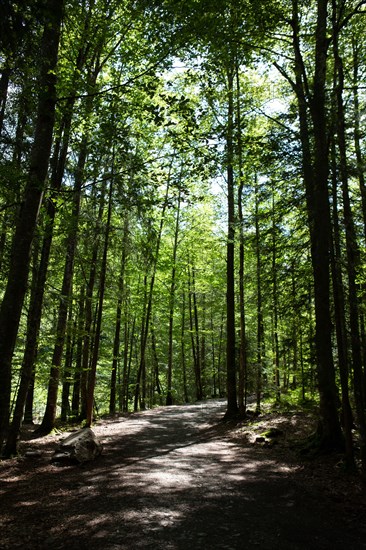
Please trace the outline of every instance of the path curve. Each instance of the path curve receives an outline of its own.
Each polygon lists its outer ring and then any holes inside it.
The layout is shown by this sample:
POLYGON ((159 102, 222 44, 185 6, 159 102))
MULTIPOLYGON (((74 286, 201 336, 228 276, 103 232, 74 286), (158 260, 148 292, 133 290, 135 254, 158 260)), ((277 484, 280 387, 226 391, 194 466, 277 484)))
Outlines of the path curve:
POLYGON ((104 443, 103 455, 93 463, 80 467, 57 468, 49 463, 49 455, 40 460, 13 462, 12 467, 2 462, 0 470, 0 549, 19 548, 53 550, 62 549, 135 550, 140 549, 163 550, 239 550, 257 548, 263 550, 356 550, 366 548, 364 533, 343 517, 340 508, 297 482, 297 468, 279 461, 273 454, 261 452, 251 445, 246 446, 230 438, 220 420, 225 412, 225 401, 215 400, 197 404, 161 408, 98 423, 94 430, 104 443))

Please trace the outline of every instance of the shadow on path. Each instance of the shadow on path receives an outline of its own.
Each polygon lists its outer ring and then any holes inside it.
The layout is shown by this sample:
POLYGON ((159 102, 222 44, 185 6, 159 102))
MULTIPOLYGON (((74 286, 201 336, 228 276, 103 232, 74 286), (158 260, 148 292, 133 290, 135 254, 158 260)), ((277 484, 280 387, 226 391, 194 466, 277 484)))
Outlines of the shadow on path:
POLYGON ((0 537, 0 548, 59 549, 161 549, 191 550, 200 549, 327 550, 355 550, 366 548, 366 531, 349 517, 344 517, 341 509, 327 498, 312 494, 311 488, 297 482, 297 468, 281 462, 252 446, 239 445, 226 436, 227 427, 219 422, 225 410, 224 401, 209 401, 199 404, 157 409, 97 424, 94 430, 104 443, 104 453, 100 459, 82 468, 75 467, 57 468, 45 461, 37 464, 23 462, 12 467, 2 466, 0 473, 0 537))

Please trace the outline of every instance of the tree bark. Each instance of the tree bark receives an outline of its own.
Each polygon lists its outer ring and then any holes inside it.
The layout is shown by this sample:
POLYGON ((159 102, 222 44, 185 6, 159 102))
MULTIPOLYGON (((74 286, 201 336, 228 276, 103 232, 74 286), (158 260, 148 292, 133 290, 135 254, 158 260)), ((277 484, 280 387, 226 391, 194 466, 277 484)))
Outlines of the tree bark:
POLYGON ((9 411, 11 391, 11 365, 24 298, 26 293, 29 268, 29 257, 33 238, 44 190, 50 156, 55 116, 56 92, 56 71, 60 31, 63 12, 63 2, 59 0, 48 0, 45 6, 46 20, 42 37, 41 66, 39 82, 39 89, 38 106, 34 139, 31 154, 29 172, 22 205, 13 240, 8 280, 0 310, 0 450, 9 424, 9 411))
POLYGON ((316 31, 315 63, 312 95, 310 94, 308 80, 300 50, 299 39, 298 1, 293 0, 293 42, 296 60, 295 66, 296 80, 294 87, 298 102, 302 151, 302 162, 305 185, 311 245, 311 254, 314 284, 315 318, 315 342, 317 362, 318 385, 320 400, 320 420, 318 429, 319 443, 323 448, 343 448, 343 438, 338 415, 338 397, 332 351, 332 326, 330 310, 330 239, 331 231, 328 186, 328 140, 326 123, 325 90, 328 46, 327 29, 327 0, 318 0, 316 31), (312 148, 309 129, 311 124, 314 135, 314 143, 312 148), (308 110, 310 105, 310 117, 308 110))
MULTIPOLYGON (((96 378, 97 364, 99 356, 100 340, 105 289, 107 262, 107 257, 110 233, 111 225, 113 186, 113 176, 110 184, 108 200, 108 210, 106 226, 102 260, 100 272, 99 293, 98 311, 97 315, 92 358, 88 379, 87 398, 86 421, 86 425, 90 427, 92 423, 93 411, 94 395, 96 378)), ((114 162, 114 157, 112 160, 112 165, 114 162)))
POLYGON ((261 401, 263 377, 264 340, 263 306, 262 305, 262 269, 260 245, 259 209, 259 187, 257 179, 255 175, 255 237, 256 259, 256 272, 257 294, 257 340, 256 344, 257 350, 256 357, 257 361, 256 370, 256 412, 259 413, 261 409, 261 401))
POLYGON ((87 139, 84 137, 81 144, 74 186, 73 206, 68 236, 66 255, 58 314, 56 329, 56 339, 53 352, 49 381, 46 407, 42 422, 37 432, 44 434, 50 433, 54 427, 56 417, 57 399, 60 374, 60 370, 67 326, 67 315, 72 293, 72 284, 74 268, 74 263, 76 251, 82 184, 84 180, 84 171, 87 155, 87 139))
POLYGON ((182 369, 183 385, 184 399, 187 404, 189 401, 188 391, 187 376, 186 360, 185 343, 185 334, 186 312, 186 293, 183 289, 182 298, 182 302, 181 325, 181 365, 182 369))
POLYGON ((235 247, 235 210, 234 187, 234 169, 233 165, 234 159, 233 133, 234 115, 234 96, 233 91, 234 79, 233 68, 229 67, 227 71, 227 82, 228 104, 227 123, 226 146, 226 150, 228 206, 227 258, 226 308, 227 323, 226 359, 227 381, 227 409, 225 415, 225 419, 229 419, 235 417, 238 413, 236 378, 236 348, 235 325, 235 267, 234 263, 235 247))
POLYGON ((10 68, 6 63, 4 67, 1 72, 0 83, 0 137, 2 133, 5 116, 5 111, 7 100, 9 84, 11 72, 10 68))
MULTIPOLYGON (((97 263, 100 244, 100 240, 99 235, 95 235, 90 261, 90 269, 88 281, 85 294, 85 311, 84 315, 85 321, 81 363, 80 392, 81 403, 79 419, 84 421, 86 418, 87 404, 87 384, 89 368, 91 347, 93 317, 92 304, 94 290, 96 277, 97 263)), ((99 205, 96 227, 101 226, 105 203, 105 184, 103 183, 99 205)))
MULTIPOLYGON (((44 293, 50 255, 56 211, 54 199, 56 199, 60 190, 64 173, 68 148, 74 102, 69 102, 63 120, 63 134, 62 145, 60 137, 55 143, 51 179, 51 195, 47 201, 46 210, 46 220, 41 254, 36 281, 31 293, 27 330, 26 342, 22 365, 20 386, 18 392, 12 421, 4 453, 9 456, 16 454, 16 449, 28 393, 29 386, 34 376, 34 372, 43 304, 44 293)), ((28 422, 32 414, 32 406, 28 407, 28 422)), ((29 400, 29 406, 33 402, 29 400)))
POLYGON ((195 294, 195 289, 194 266, 188 265, 188 285, 189 307, 189 316, 192 350, 195 381, 196 399, 199 401, 203 399, 201 375, 201 365, 199 336, 198 315, 195 294))
POLYGON ((241 108, 240 79, 238 62, 235 69, 236 75, 236 93, 237 137, 238 153, 239 175, 238 202, 239 241, 239 297, 240 319, 240 343, 239 366, 238 401, 240 415, 244 415, 246 411, 247 399, 247 353, 246 330, 245 307, 245 290, 244 281, 245 259, 244 221, 243 214, 243 197, 244 185, 242 139, 241 108))
POLYGON ((345 449, 347 464, 352 467, 354 462, 353 451, 352 433, 353 417, 349 397, 349 370, 348 363, 349 359, 346 320, 344 288, 341 264, 342 264, 339 221, 338 216, 338 201, 337 184, 338 180, 337 176, 335 142, 333 138, 331 146, 332 150, 331 158, 332 160, 332 183, 333 235, 333 239, 331 245, 331 263, 333 294, 335 325, 337 344, 337 354, 340 377, 342 398, 342 408, 343 424, 345 439, 345 449))
POLYGON ((117 380, 117 374, 118 360, 120 352, 120 339, 122 316, 122 308, 124 297, 124 293, 125 281, 124 283, 127 252, 127 247, 129 224, 128 212, 125 212, 124 228, 121 260, 117 306, 116 311, 116 319, 113 349, 113 356, 111 376, 110 395, 110 399, 109 410, 110 414, 114 414, 116 410, 117 380))
MULTIPOLYGON (((343 100, 344 78, 343 60, 340 56, 338 45, 338 34, 335 25, 337 10, 337 2, 333 0, 334 27, 333 40, 333 48, 336 76, 336 90, 335 88, 337 111, 337 131, 339 155, 339 168, 342 187, 343 207, 346 241, 347 264, 350 328, 355 402, 357 413, 360 438, 361 464, 363 475, 366 476, 366 433, 365 398, 363 384, 363 374, 361 336, 359 320, 359 307, 357 291, 357 273, 360 262, 360 252, 357 240, 354 219, 350 199, 346 140, 345 117, 343 100)), ((348 456, 352 450, 348 448, 348 456)))
POLYGON ((364 157, 362 153, 361 138, 362 134, 360 124, 361 116, 359 94, 358 90, 360 78, 359 75, 360 64, 359 57, 359 48, 362 47, 362 42, 357 42, 354 37, 352 41, 353 57, 353 95, 354 117, 354 141, 357 165, 357 172, 359 183, 361 196, 364 232, 364 237, 366 242, 366 186, 364 170, 364 157))
POLYGON ((174 313, 175 300, 176 280, 176 265, 178 242, 180 215, 181 196, 179 191, 179 193, 175 228, 173 250, 172 267, 170 293, 169 314, 168 352, 167 381, 167 388, 166 405, 169 406, 173 404, 172 387, 173 357, 173 335, 174 313))
MULTIPOLYGON (((141 393, 141 380, 142 382, 146 364, 146 350, 151 316, 154 286, 161 241, 162 232, 165 219, 165 214, 168 203, 170 184, 170 170, 169 174, 160 222, 155 251, 155 255, 147 298, 146 305, 144 309, 143 321, 141 334, 140 351, 140 360, 135 389, 134 410, 137 411, 141 393)), ((144 405, 142 402, 142 408, 144 405)))
MULTIPOLYGON (((275 215, 275 208, 274 185, 272 185, 272 290, 273 324, 273 354, 274 374, 274 378, 276 390, 276 400, 278 403, 281 399, 280 374, 279 346, 278 323, 278 289, 277 266, 277 247, 275 215)), ((295 295, 294 288, 293 290, 293 298, 295 295)), ((294 324, 296 318, 294 314, 294 324)))

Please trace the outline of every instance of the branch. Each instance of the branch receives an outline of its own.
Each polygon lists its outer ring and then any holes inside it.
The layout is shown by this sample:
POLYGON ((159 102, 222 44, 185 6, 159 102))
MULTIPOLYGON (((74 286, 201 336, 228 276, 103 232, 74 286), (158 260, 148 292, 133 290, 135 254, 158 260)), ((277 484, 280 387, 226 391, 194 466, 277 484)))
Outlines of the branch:
POLYGON ((337 29, 338 33, 346 26, 354 15, 366 15, 366 10, 361 10, 362 6, 366 6, 366 0, 360 0, 352 12, 351 12, 344 18, 342 22, 339 22, 338 27, 337 29))
POLYGON ((144 76, 154 69, 156 69, 172 52, 167 52, 155 63, 137 75, 118 85, 112 86, 93 93, 88 93, 76 95, 66 96, 61 97, 57 99, 57 103, 62 101, 66 101, 72 99, 83 99, 100 96, 116 90, 126 88, 130 86, 130 85, 144 76))
POLYGON ((295 93, 297 92, 297 86, 296 84, 288 74, 277 62, 273 62, 274 67, 278 70, 283 77, 288 81, 292 88, 295 93))
POLYGON ((298 136, 297 132, 296 132, 288 126, 282 122, 277 118, 271 116, 267 114, 264 110, 260 108, 255 108, 256 111, 275 123, 279 126, 283 128, 289 132, 296 137, 298 137, 298 136))
POLYGON ((0 212, 3 212, 7 210, 15 207, 19 207, 22 203, 20 200, 19 202, 9 203, 11 204, 1 205, 0 208, 0 212))

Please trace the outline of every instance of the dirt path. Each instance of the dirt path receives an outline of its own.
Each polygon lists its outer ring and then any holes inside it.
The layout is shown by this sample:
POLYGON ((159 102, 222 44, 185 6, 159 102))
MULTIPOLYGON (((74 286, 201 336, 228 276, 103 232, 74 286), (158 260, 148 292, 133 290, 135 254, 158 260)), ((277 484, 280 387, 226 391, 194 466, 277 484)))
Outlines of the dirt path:
POLYGON ((55 467, 48 462, 55 445, 54 439, 31 441, 29 445, 44 449, 42 458, 7 461, 0 464, 0 549, 90 549, 115 550, 119 549, 184 550, 208 549, 319 550, 356 550, 366 548, 366 530, 352 513, 343 514, 341 502, 335 502, 305 484, 296 465, 286 464, 276 454, 233 439, 219 421, 225 409, 224 401, 212 401, 201 404, 157 409, 123 418, 98 423, 94 430, 104 443, 104 454, 96 461, 83 467, 55 467))

